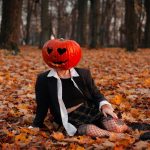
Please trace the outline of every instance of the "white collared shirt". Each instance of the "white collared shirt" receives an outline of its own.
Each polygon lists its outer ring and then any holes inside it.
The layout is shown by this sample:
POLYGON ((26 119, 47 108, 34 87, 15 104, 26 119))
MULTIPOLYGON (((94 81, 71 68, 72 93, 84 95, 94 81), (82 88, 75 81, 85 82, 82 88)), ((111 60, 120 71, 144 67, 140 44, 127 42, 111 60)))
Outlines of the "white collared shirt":
MULTIPOLYGON (((62 120, 62 123, 68 134, 68 135, 72 136, 76 133, 77 129, 74 127, 76 126, 74 126, 68 122, 68 115, 67 110, 63 101, 62 96, 62 84, 60 79, 55 69, 51 69, 47 76, 48 77, 55 77, 57 80, 57 89, 58 93, 57 93, 59 105, 60 107, 61 116, 62 120)), ((73 68, 70 69, 71 79, 75 87, 83 94, 82 92, 77 85, 73 79, 73 77, 79 77, 79 75, 75 69, 73 68)), ((101 109, 102 106, 106 104, 112 105, 110 103, 105 100, 104 100, 102 101, 101 101, 99 105, 100 109, 101 109)))

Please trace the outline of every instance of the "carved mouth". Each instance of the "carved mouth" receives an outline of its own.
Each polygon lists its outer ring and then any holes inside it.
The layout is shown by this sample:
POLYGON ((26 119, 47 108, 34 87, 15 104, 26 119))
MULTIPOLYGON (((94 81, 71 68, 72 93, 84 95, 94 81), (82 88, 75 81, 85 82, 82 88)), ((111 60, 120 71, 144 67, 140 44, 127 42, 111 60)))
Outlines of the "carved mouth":
POLYGON ((52 62, 55 64, 59 64, 59 65, 63 64, 67 62, 67 59, 66 61, 62 61, 52 62))
POLYGON ((64 61, 59 61, 55 62, 55 61, 49 63, 52 65, 58 67, 64 65, 65 65, 65 64, 68 60, 64 61))

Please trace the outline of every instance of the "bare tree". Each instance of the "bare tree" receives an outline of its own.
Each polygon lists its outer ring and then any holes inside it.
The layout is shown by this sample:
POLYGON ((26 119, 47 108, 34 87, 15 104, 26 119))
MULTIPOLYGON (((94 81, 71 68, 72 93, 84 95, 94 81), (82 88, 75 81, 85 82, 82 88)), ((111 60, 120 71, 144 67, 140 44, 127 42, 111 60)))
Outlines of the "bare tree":
POLYGON ((51 19, 49 13, 48 6, 49 8, 49 0, 42 0, 41 3, 41 31, 40 40, 39 47, 41 48, 46 41, 49 40, 52 33, 52 28, 51 19))
POLYGON ((90 48, 97 48, 101 45, 99 45, 99 40, 100 32, 99 34, 100 22, 100 0, 90 0, 91 4, 90 11, 90 24, 89 22, 90 26, 89 28, 90 30, 90 38, 89 36, 90 40, 90 48))
POLYGON ((101 7, 100 22, 100 30, 99 28, 100 36, 100 45, 103 46, 108 46, 110 42, 110 34, 109 29, 111 25, 112 13, 113 15, 112 11, 113 13, 114 0, 111 0, 107 1, 103 0, 101 3, 101 7))
POLYGON ((150 0, 145 0, 145 4, 146 16, 145 32, 144 39, 144 46, 148 48, 150 48, 150 0))
POLYGON ((77 30, 77 40, 80 44, 82 46, 87 46, 87 33, 88 35, 87 30, 87 22, 88 18, 87 11, 87 2, 89 1, 85 0, 78 0, 78 15, 77 30))
POLYGON ((22 4, 23 0, 3 0, 2 9, 2 20, 1 25, 0 42, 0 47, 3 48, 12 50, 16 52, 16 54, 19 50, 18 45, 17 45, 19 41, 20 35, 20 28, 21 20, 22 4))
POLYGON ((67 27, 67 22, 69 21, 68 18, 68 12, 67 14, 66 9, 68 1, 66 0, 58 0, 60 1, 56 1, 57 7, 57 37, 60 38, 66 38, 66 35, 68 31, 66 30, 68 30, 67 27))
POLYGON ((30 29, 31 21, 31 17, 33 12, 33 8, 35 0, 28 0, 27 3, 27 15, 26 22, 27 20, 26 28, 26 32, 25 43, 28 44, 29 44, 30 36, 30 29))
POLYGON ((71 37, 69 38, 76 40, 77 40, 77 31, 76 33, 77 29, 77 24, 76 26, 77 22, 78 16, 77 4, 77 0, 73 5, 72 3, 73 7, 71 13, 71 28, 72 26, 71 31, 71 37))
POLYGON ((136 51, 138 47, 138 18, 135 8, 135 1, 137 0, 125 0, 125 20, 126 36, 126 49, 129 51, 136 51))

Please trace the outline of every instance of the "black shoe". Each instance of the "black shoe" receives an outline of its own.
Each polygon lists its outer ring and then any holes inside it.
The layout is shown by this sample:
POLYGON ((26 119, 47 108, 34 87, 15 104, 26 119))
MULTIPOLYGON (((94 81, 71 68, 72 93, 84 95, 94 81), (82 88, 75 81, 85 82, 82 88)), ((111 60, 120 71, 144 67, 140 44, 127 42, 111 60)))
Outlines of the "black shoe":
POLYGON ((150 132, 146 132, 142 134, 141 134, 139 138, 141 140, 145 141, 146 140, 150 140, 150 132))
POLYGON ((128 126, 134 130, 138 129, 139 130, 144 130, 142 131, 150 130, 150 124, 144 123, 138 123, 135 122, 131 123, 127 123, 128 126))

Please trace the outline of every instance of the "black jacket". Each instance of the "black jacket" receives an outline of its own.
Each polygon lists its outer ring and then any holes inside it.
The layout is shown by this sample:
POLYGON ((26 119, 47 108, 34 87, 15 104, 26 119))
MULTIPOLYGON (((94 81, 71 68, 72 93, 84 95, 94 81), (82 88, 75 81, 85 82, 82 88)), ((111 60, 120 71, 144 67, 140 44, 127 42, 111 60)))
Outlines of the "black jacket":
MULTIPOLYGON (((57 95, 57 79, 53 77, 47 77, 49 71, 47 71, 43 73, 38 75, 35 88, 37 106, 35 120, 34 118, 33 125, 35 127, 42 127, 43 125, 44 120, 47 114, 49 107, 50 109, 50 111, 54 118, 55 122, 59 123, 57 124, 62 124, 61 118, 59 105, 57 95)), ((86 100, 93 102, 99 109, 99 102, 106 100, 105 98, 99 91, 95 85, 93 79, 92 79, 90 71, 86 69, 76 68, 74 69, 79 73, 79 77, 73 77, 73 79, 76 83, 84 95, 86 100)))

